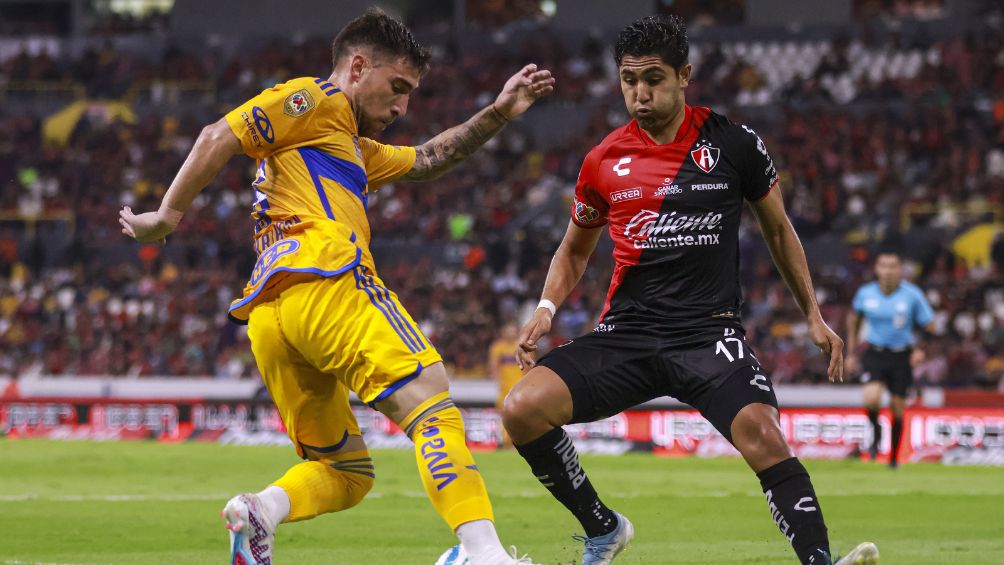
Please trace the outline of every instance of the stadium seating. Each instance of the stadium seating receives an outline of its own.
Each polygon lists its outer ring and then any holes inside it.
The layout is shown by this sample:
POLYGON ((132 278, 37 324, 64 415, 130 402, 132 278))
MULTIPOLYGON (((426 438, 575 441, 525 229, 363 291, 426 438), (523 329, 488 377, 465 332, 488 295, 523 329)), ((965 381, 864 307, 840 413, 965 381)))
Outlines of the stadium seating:
MULTIPOLYGON (((0 128, 14 134, 0 142, 0 180, 0 215, 0 374, 206 375, 227 379, 256 375, 243 330, 226 322, 224 311, 251 271, 250 160, 234 159, 200 199, 166 247, 136 246, 119 236, 115 214, 122 203, 144 210, 154 207, 202 125, 263 88, 293 76, 324 74, 330 63, 326 39, 269 43, 243 58, 234 45, 179 48, 160 41, 94 43, 81 50, 57 39, 38 37, 0 49, 0 128), (49 116, 83 93, 90 99, 123 99, 129 112, 102 104, 85 104, 60 143, 49 116)), ((790 213, 807 246, 825 315, 841 331, 852 289, 869 276, 870 253, 877 243, 898 231, 916 263, 911 275, 928 293, 938 313, 938 328, 918 375, 928 384, 998 386, 1004 369, 1004 245, 998 237, 990 255, 951 249, 972 227, 1001 221, 1004 199, 1004 83, 1003 33, 998 29, 975 44, 960 36, 899 46, 894 38, 750 39, 694 42, 695 80, 687 94, 692 104, 710 105, 752 125, 765 140, 780 170, 790 213)), ((419 143, 489 102, 510 71, 529 59, 555 70, 559 83, 555 96, 503 134, 470 163, 429 186, 391 185, 371 198, 370 211, 382 273, 459 375, 483 376, 487 348, 500 324, 535 304, 550 257, 567 221, 568 198, 584 152, 625 119, 610 54, 596 39, 536 35, 523 42, 474 51, 443 44, 405 120, 386 134, 392 144, 419 143)), ((825 371, 749 217, 742 241, 747 326, 760 357, 778 382, 818 382, 825 371)), ((559 315, 552 344, 589 329, 602 305, 611 261, 600 255, 559 315)))

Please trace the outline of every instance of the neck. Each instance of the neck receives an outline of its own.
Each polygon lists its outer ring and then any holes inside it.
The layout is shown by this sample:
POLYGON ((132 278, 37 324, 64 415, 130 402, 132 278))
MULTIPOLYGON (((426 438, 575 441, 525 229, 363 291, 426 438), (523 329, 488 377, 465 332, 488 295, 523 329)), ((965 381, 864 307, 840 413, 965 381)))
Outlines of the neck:
POLYGON ((335 68, 326 81, 340 88, 344 94, 352 111, 357 128, 360 122, 360 118, 358 105, 355 103, 348 71, 335 68))
POLYGON ((899 281, 887 285, 880 283, 880 289, 885 295, 891 294, 899 287, 899 281))
POLYGON ((639 125, 644 132, 656 143, 661 145, 672 142, 675 138, 684 120, 686 113, 686 103, 682 102, 674 115, 667 121, 648 128, 639 125))

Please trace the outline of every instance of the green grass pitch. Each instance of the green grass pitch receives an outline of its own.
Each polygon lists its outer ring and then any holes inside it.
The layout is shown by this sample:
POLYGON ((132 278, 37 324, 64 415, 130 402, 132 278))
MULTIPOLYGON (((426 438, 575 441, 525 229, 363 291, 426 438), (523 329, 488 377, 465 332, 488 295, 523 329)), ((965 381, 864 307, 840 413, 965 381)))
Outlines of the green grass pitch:
MULTIPOLYGON (((201 444, 111 443, 0 440, 0 565, 51 564, 220 564, 228 562, 227 536, 218 513, 233 493, 258 490, 296 461, 292 449, 201 444)), ((928 464, 907 465, 897 471, 853 461, 835 462, 808 461, 836 550, 841 551, 864 539, 878 543, 884 565, 929 564, 1001 565, 1004 552, 1004 469, 956 468, 928 464)), ((653 564, 797 563, 791 551, 771 521, 756 479, 739 459, 666 459, 645 455, 583 456, 583 464, 606 503, 630 516, 636 527, 635 543, 616 561, 620 565, 653 564)), ((365 502, 349 511, 279 528, 275 564, 428 564, 455 541, 423 496, 411 452, 376 450, 377 484, 365 502)), ((533 478, 515 452, 476 454, 492 496, 503 541, 531 554, 538 563, 566 564, 580 559, 580 545, 569 538, 578 526, 533 478)))

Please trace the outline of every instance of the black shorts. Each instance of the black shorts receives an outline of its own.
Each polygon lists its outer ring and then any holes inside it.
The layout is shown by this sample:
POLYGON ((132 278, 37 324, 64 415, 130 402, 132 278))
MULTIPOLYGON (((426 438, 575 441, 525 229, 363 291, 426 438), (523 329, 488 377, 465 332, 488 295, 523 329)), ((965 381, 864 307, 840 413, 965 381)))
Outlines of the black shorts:
POLYGON ((695 331, 682 336, 666 337, 652 330, 617 329, 609 332, 588 334, 556 348, 541 358, 538 363, 556 372, 570 389, 573 402, 572 423, 591 422, 611 416, 641 403, 663 396, 671 396, 696 408, 725 437, 731 441, 731 423, 740 410, 751 403, 763 403, 777 408, 777 402, 771 381, 746 343, 742 327, 723 327, 715 329, 695 331))
POLYGON ((903 351, 895 351, 879 349, 873 346, 868 348, 862 358, 862 366, 863 372, 860 380, 865 383, 873 381, 884 383, 888 388, 891 395, 901 397, 906 397, 913 382, 913 369, 910 362, 912 349, 907 349, 903 351))

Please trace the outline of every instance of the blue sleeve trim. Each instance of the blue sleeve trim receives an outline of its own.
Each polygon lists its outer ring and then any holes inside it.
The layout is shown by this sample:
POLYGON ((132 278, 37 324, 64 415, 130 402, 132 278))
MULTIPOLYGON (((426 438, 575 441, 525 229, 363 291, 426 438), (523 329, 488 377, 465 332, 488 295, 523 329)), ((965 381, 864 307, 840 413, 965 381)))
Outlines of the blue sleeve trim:
POLYGON ((375 404, 387 398, 405 385, 417 378, 425 368, 420 362, 415 371, 411 374, 395 382, 389 387, 383 391, 371 402, 367 403, 370 407, 375 409, 375 404))

